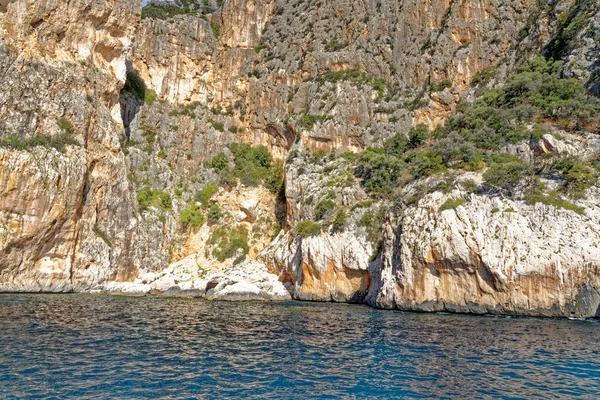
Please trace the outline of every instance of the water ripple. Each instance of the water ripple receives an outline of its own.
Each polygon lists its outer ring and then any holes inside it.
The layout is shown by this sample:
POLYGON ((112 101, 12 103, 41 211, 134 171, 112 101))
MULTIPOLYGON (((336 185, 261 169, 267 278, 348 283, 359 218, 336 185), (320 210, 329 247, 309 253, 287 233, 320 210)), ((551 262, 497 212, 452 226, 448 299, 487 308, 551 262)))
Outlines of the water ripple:
POLYGON ((89 399, 105 398, 126 399, 153 398, 178 399, 213 398, 363 398, 596 398, 600 397, 600 326, 597 321, 578 321, 416 314, 376 310, 361 306, 305 303, 219 303, 189 299, 112 297, 75 295, 0 295, 0 398, 66 398, 89 399))

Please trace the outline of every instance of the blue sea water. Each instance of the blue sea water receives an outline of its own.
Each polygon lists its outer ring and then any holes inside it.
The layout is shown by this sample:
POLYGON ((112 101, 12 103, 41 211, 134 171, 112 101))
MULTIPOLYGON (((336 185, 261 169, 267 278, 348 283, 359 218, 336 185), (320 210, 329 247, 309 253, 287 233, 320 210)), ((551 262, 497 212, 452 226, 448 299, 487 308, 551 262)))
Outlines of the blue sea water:
POLYGON ((587 321, 421 314, 377 310, 357 305, 301 303, 226 303, 197 300, 153 297, 120 297, 81 295, 0 295, 0 399, 93 399, 298 398, 527 398, 600 398, 600 322, 587 321))

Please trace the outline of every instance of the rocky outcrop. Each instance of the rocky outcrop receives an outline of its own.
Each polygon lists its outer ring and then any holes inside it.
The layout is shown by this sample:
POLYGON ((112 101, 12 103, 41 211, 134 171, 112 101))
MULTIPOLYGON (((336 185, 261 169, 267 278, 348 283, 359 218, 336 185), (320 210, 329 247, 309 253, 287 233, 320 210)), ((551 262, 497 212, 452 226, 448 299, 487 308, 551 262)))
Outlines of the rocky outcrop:
MULTIPOLYGON (((372 268, 377 274, 376 284, 371 287, 367 301, 377 307, 425 311, 439 311, 573 317, 599 317, 600 308, 598 259, 600 261, 600 216, 594 206, 588 207, 583 215, 541 204, 530 206, 517 202, 472 195, 463 206, 440 212, 439 208, 448 197, 437 194, 419 202, 419 207, 406 210, 400 217, 397 226, 392 218, 385 226, 383 249, 380 258, 372 268)), ((463 197, 465 193, 452 193, 450 197, 463 197)))

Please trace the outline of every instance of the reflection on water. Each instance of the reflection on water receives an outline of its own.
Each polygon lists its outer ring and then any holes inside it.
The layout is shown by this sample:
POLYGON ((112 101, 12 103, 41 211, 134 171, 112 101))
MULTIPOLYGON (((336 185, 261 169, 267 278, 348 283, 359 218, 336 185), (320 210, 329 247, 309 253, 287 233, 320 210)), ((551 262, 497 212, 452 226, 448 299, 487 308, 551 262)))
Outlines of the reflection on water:
POLYGON ((190 299, 138 298, 74 295, 0 295, 0 398, 250 398, 384 398, 397 397, 440 398, 518 397, 523 398, 581 397, 597 398, 600 394, 600 323, 596 321, 573 321, 416 314, 376 310, 362 306, 302 303, 221 303, 190 299))

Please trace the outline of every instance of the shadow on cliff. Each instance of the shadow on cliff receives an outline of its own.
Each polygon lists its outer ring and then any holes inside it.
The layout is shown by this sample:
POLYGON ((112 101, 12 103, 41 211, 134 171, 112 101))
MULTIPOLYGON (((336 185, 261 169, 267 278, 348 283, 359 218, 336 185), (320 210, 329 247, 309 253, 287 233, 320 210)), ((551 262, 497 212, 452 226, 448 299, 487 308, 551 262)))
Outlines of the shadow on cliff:
POLYGON ((600 98, 600 60, 598 60, 589 67, 590 75, 589 79, 585 85, 590 95, 600 98))
POLYGON ((128 61, 127 64, 127 72, 125 85, 121 90, 119 99, 121 110, 121 115, 127 138, 129 138, 131 130, 130 125, 140 111, 142 105, 143 105, 147 95, 148 90, 145 83, 138 73, 128 61))

